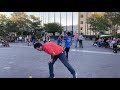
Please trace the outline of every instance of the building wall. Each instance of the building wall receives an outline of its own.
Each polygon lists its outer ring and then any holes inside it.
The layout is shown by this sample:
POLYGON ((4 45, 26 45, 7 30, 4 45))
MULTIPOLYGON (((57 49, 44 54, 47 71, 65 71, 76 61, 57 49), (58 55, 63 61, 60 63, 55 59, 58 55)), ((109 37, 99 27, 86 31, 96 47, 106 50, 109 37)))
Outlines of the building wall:
POLYGON ((119 29, 117 33, 120 33, 120 31, 119 29))
MULTIPOLYGON (((78 25, 73 25, 73 34, 76 35, 74 34, 78 33, 78 25)), ((72 25, 68 26, 67 27, 67 31, 70 32, 72 31, 72 25)), ((66 31, 66 26, 64 26, 64 31, 66 31)))
POLYGON ((92 15, 94 14, 99 16, 100 14, 100 16, 104 14, 104 12, 79 12, 78 15, 78 33, 83 33, 85 35, 95 35, 95 31, 94 33, 91 29, 90 31, 90 26, 91 25, 87 24, 87 18, 88 18, 92 15), (83 18, 82 16, 83 14, 83 18), (83 23, 82 24, 82 22, 83 22, 83 23))

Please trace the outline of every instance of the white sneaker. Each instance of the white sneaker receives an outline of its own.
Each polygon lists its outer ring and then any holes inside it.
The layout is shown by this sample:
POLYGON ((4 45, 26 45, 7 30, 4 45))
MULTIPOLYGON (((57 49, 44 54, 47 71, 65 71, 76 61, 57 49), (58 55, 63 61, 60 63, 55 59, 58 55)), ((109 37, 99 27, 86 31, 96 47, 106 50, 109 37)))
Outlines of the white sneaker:
POLYGON ((77 78, 77 74, 76 72, 74 76, 73 74, 73 78, 77 78))
POLYGON ((29 77, 30 78, 32 78, 31 74, 29 77))
POLYGON ((50 78, 55 78, 55 76, 53 77, 47 77, 50 78))

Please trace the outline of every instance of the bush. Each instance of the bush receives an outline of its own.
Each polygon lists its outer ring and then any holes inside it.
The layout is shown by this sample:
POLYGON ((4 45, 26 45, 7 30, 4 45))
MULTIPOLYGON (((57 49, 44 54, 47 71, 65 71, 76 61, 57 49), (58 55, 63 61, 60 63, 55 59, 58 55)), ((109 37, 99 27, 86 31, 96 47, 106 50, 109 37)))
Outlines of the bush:
POLYGON ((85 37, 90 39, 91 40, 94 38, 96 38, 96 35, 82 35, 85 37))
POLYGON ((120 38, 120 34, 116 34, 118 35, 114 35, 111 37, 120 38))

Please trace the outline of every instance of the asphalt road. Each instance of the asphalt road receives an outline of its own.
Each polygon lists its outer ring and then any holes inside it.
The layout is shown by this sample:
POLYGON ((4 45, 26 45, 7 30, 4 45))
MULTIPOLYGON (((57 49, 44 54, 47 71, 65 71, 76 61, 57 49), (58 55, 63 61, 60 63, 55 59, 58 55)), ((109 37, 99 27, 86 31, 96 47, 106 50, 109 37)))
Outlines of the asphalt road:
MULTIPOLYGON (((28 46, 24 43, 13 43, 9 45, 11 46, 7 48, 1 47, 0 50, 0 78, 28 78, 30 74, 34 78, 47 78, 49 75, 48 66, 48 62, 50 58, 51 57, 47 54, 43 52, 36 51, 32 46, 28 46)), ((78 75, 78 78, 120 78, 120 69, 119 71, 120 65, 120 52, 119 52, 116 54, 113 53, 111 49, 108 49, 96 47, 92 46, 93 41, 84 41, 83 44, 84 44, 84 48, 80 49, 81 48, 74 48, 74 42, 69 53, 69 63, 73 66, 76 71, 78 75)), ((65 66, 63 65, 59 59, 58 59, 54 65, 54 70, 56 79, 57 78, 72 78, 72 76, 65 66)))

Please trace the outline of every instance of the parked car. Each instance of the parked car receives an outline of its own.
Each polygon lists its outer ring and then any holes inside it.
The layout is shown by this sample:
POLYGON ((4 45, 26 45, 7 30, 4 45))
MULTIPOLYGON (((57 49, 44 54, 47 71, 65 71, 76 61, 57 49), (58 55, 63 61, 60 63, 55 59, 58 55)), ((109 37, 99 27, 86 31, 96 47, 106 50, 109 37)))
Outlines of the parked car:
POLYGON ((100 37, 111 37, 113 35, 100 35, 100 37))

